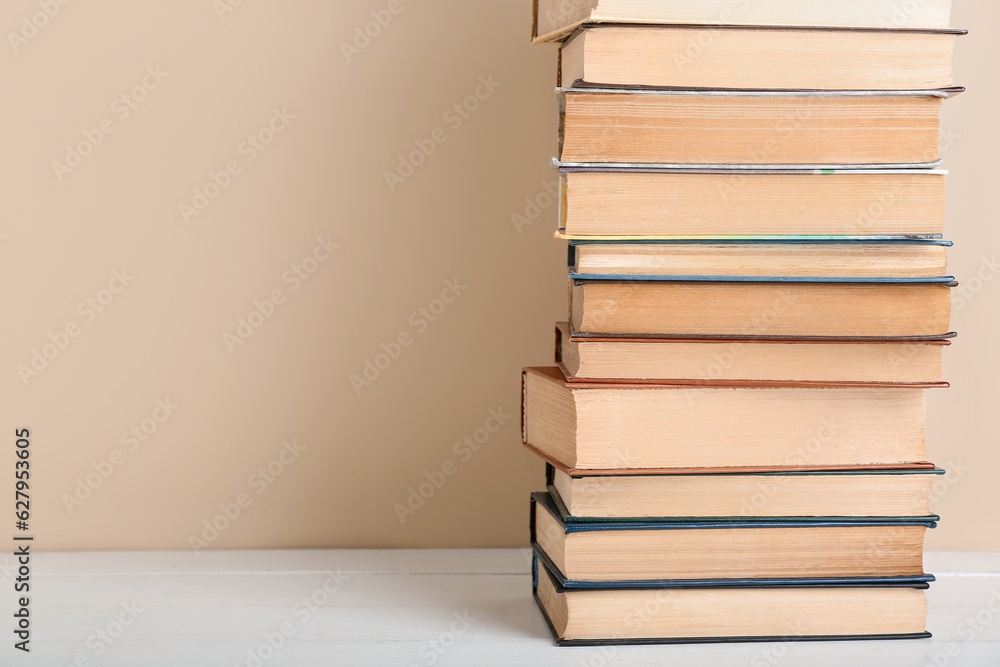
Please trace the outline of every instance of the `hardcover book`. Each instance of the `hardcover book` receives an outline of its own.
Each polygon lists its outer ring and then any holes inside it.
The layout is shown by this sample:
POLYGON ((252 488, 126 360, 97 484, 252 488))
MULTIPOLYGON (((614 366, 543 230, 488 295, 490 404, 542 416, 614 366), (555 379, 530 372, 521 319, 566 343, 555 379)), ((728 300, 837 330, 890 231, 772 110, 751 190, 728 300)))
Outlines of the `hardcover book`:
POLYGON ((742 584, 751 580, 772 585, 801 582, 818 583, 856 583, 870 579, 881 583, 925 578, 922 561, 925 530, 936 527, 935 518, 892 518, 747 521, 740 519, 672 521, 604 521, 589 523, 567 522, 547 492, 532 495, 531 536, 533 545, 553 566, 560 579, 583 586, 610 583, 622 586, 670 586, 672 581, 684 585, 742 584))
POLYGON ((538 556, 533 563, 533 595, 558 646, 588 646, 646 644, 915 639, 930 638, 925 629, 927 611, 926 582, 878 584, 843 584, 803 583, 796 585, 766 586, 756 581, 729 587, 699 585, 664 587, 646 586, 573 588, 565 586, 538 556))
POLYGON ((939 158, 940 112, 945 99, 963 90, 959 88, 933 91, 818 91, 810 92, 646 90, 566 88, 558 89, 562 118, 558 157, 562 163, 678 166, 745 165, 783 167, 842 168, 935 166, 939 158))
POLYGON ((535 42, 561 42, 584 23, 621 24, 733 25, 847 27, 910 29, 944 29, 950 26, 951 0, 923 0, 906 4, 896 0, 759 0, 747 3, 735 3, 731 0, 535 0, 533 4, 533 24, 532 35, 535 42))
POLYGON ((561 187, 559 222, 562 237, 573 239, 633 239, 737 237, 771 238, 860 237, 938 237, 944 232, 946 172, 932 169, 887 170, 777 170, 731 166, 701 169, 659 168, 619 168, 595 165, 584 168, 558 164, 561 187))
POLYGON ((546 478, 549 493, 564 523, 594 523, 604 521, 706 521, 723 517, 726 521, 844 519, 862 521, 893 517, 928 520, 937 520, 930 512, 930 494, 933 482, 946 473, 939 468, 809 472, 782 470, 773 472, 737 473, 724 471, 661 475, 622 474, 616 475, 571 475, 547 463, 546 478))
POLYGON ((894 339, 875 340, 863 339, 821 340, 795 339, 715 338, 690 339, 678 338, 581 337, 572 335, 569 323, 556 324, 555 361, 569 382, 643 382, 706 385, 721 382, 736 384, 741 382, 814 383, 892 383, 925 385, 943 383, 943 350, 949 345, 952 334, 920 340, 894 339))
POLYGON ((570 276, 575 279, 660 280, 728 280, 901 282, 954 282, 954 278, 947 275, 947 250, 952 244, 946 241, 834 241, 766 240, 745 239, 724 241, 688 240, 612 241, 570 241, 570 276))
POLYGON ((745 385, 686 386, 669 384, 568 382, 558 368, 526 368, 523 372, 522 443, 567 470, 603 470, 807 467, 815 469, 873 466, 900 467, 927 461, 924 437, 924 389, 916 385, 789 386, 762 382, 745 385))
POLYGON ((924 31, 773 28, 742 26, 582 26, 561 48, 559 85, 568 87, 631 88, 818 90, 926 90, 952 87, 952 61, 955 39, 965 31, 953 30, 924 31), (692 49, 690 45, 709 45, 692 49))
POLYGON ((940 336, 950 332, 952 283, 939 281, 890 283, 817 281, 787 283, 768 281, 678 281, 598 280, 570 280, 570 322, 574 334, 672 337, 683 338, 750 336, 776 338, 921 338, 940 336))
POLYGON ((569 265, 571 278, 638 280, 646 279, 691 280, 753 279, 782 281, 939 282, 954 282, 954 278, 947 275, 949 241, 844 241, 756 240, 752 239, 708 241, 691 240, 608 241, 570 241, 569 265))

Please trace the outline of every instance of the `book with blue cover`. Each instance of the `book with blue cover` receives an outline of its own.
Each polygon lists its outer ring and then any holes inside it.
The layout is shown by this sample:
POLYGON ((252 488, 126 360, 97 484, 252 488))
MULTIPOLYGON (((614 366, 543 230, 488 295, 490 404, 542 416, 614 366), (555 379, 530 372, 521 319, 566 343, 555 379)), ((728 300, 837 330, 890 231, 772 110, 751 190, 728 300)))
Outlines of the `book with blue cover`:
POLYGON ((835 583, 808 581, 775 585, 760 581, 746 581, 736 585, 712 585, 705 581, 673 586, 567 586, 540 551, 533 560, 533 596, 558 646, 571 646, 860 640, 921 639, 932 637, 926 628, 927 607, 925 578, 879 582, 875 580, 835 583))
POLYGON ((813 584, 880 582, 928 582, 922 563, 925 530, 936 527, 936 517, 835 517, 746 519, 741 517, 692 518, 684 520, 619 519, 589 522, 568 522, 549 493, 536 493, 532 495, 531 532, 533 548, 543 554, 566 587, 613 585, 619 587, 689 585, 736 585, 753 580, 769 586, 806 581, 813 584))
POLYGON ((935 577, 922 572, 922 531, 935 525, 931 518, 882 520, 878 522, 831 520, 752 522, 719 518, 713 521, 568 523, 549 493, 532 494, 533 592, 558 644, 573 645, 856 639, 925 639, 926 603, 923 591, 935 577))

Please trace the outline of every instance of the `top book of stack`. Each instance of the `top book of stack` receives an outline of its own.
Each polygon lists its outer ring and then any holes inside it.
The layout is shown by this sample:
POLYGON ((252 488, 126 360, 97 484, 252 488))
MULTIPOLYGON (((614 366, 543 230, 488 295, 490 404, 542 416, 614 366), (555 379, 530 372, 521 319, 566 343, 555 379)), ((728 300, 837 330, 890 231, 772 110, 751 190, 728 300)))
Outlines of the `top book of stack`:
POLYGON ((772 0, 763 4, 746 0, 534 0, 533 38, 535 42, 561 42, 583 24, 627 24, 631 23, 677 25, 745 25, 931 30, 949 28, 952 0, 802 0, 772 0))

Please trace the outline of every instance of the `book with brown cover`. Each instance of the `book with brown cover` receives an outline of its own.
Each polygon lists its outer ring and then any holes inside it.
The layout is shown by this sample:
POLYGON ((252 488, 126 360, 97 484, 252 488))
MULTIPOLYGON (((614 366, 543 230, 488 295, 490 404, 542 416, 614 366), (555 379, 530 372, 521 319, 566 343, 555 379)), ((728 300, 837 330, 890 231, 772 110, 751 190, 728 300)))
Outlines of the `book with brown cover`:
POLYGON ((934 468, 926 459, 923 431, 923 390, 940 386, 875 383, 856 385, 789 386, 764 383, 688 387, 668 384, 569 382, 558 368, 524 368, 522 375, 522 444, 554 466, 572 475, 661 474, 698 471, 839 470, 934 468), (660 421, 671 426, 652 437, 626 431, 625 425, 644 423, 647 428, 660 421), (584 402, 608 413, 577 414, 576 396, 581 392, 600 392, 584 402), (580 437, 600 442, 600 447, 586 448, 587 461, 578 464, 580 437), (645 390, 627 398, 628 407, 615 412, 613 394, 645 390), (821 415, 831 414, 844 425, 833 434, 823 427, 821 415), (816 438, 820 446, 807 455, 797 452, 816 438), (781 442, 769 426, 775 418, 782 422, 781 442), (738 434, 747 441, 736 444, 732 439, 738 434), (716 415, 711 421, 704 418, 702 412, 716 415), (792 406, 797 394, 802 408, 792 406), (551 423, 538 421, 543 414, 551 423))
POLYGON ((713 386, 721 383, 743 386, 766 380, 784 386, 854 385, 867 383, 949 387, 941 380, 943 349, 950 346, 954 333, 920 339, 878 339, 850 338, 826 340, 793 339, 715 338, 699 339, 683 338, 574 336, 566 322, 555 324, 555 362, 569 382, 665 384, 696 386, 713 386))

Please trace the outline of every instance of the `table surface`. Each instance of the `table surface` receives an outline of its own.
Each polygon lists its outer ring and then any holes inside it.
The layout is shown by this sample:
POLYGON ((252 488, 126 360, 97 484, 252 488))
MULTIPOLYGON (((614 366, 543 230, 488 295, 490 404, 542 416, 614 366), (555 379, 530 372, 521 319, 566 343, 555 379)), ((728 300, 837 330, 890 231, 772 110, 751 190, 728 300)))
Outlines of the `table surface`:
MULTIPOLYGON (((556 648, 530 594, 530 551, 501 548, 497 550, 309 550, 293 551, 45 553, 32 556, 31 654, 16 651, 10 628, 0 633, 0 665, 190 667, 370 665, 430 666, 435 665, 562 665, 582 667, 613 665, 748 665, 752 667, 874 665, 906 666, 1000 665, 1000 553, 929 552, 925 568, 939 578, 930 588, 928 627, 935 639, 892 642, 781 643, 600 648, 556 648)), ((14 606, 14 558, 0 559, 0 612, 10 625, 14 606)))

